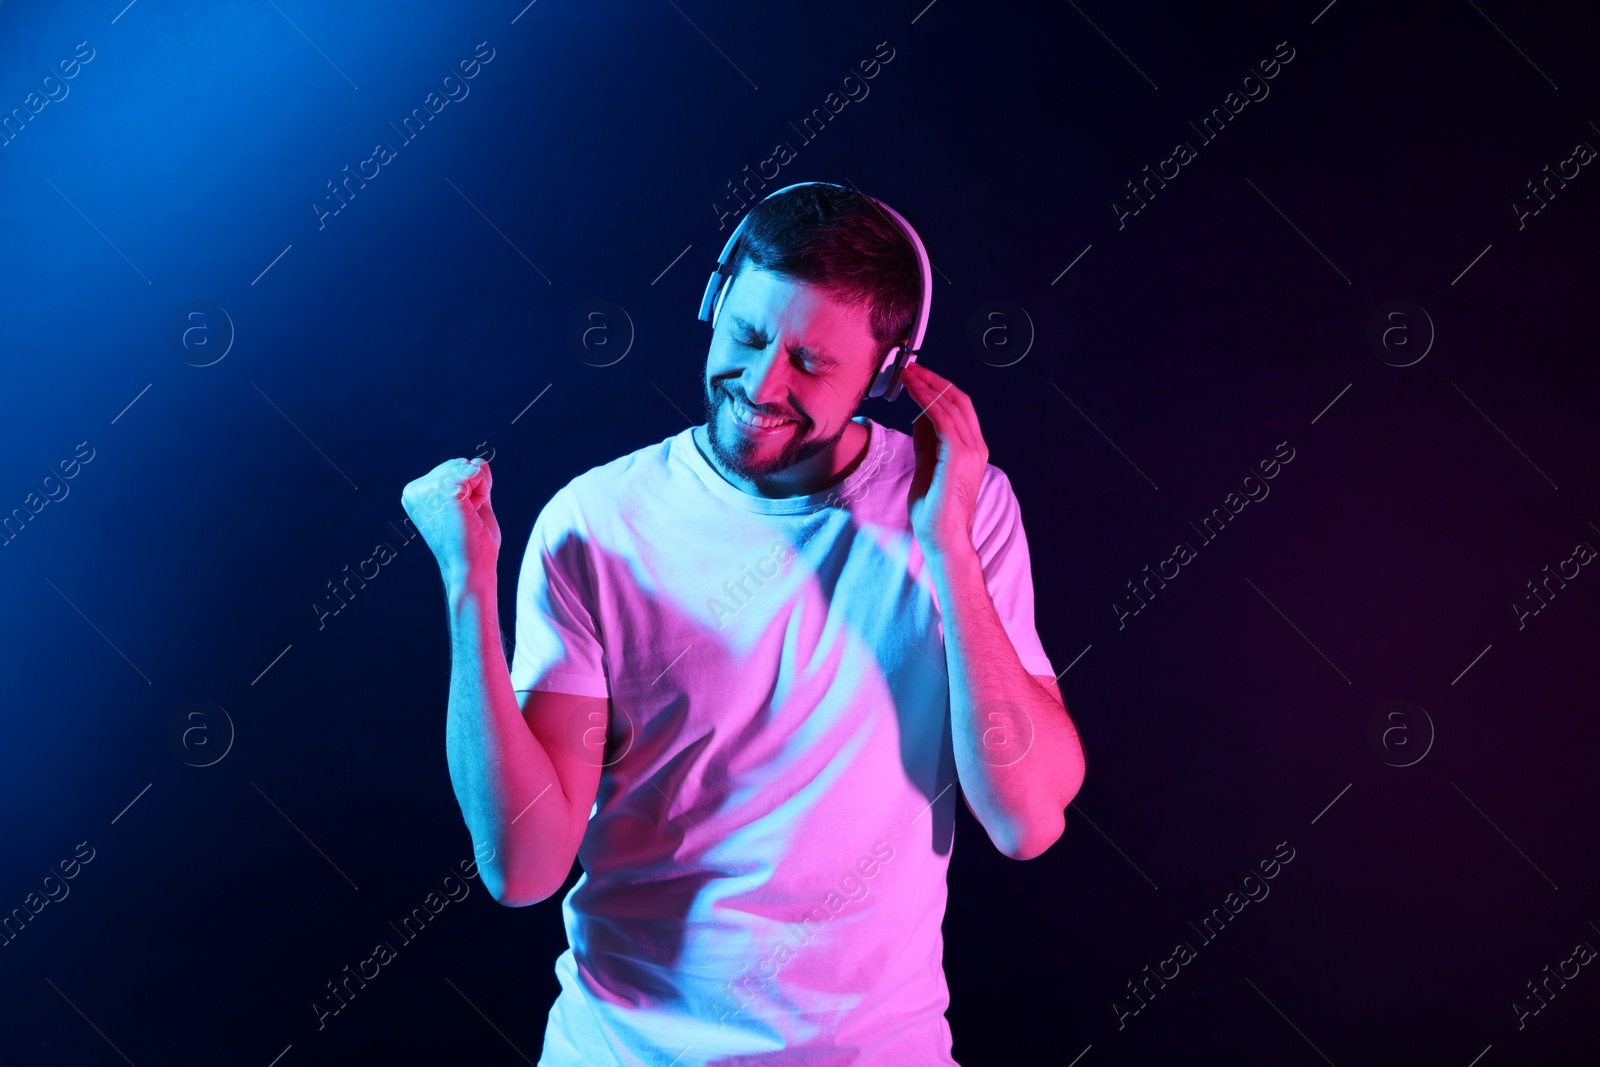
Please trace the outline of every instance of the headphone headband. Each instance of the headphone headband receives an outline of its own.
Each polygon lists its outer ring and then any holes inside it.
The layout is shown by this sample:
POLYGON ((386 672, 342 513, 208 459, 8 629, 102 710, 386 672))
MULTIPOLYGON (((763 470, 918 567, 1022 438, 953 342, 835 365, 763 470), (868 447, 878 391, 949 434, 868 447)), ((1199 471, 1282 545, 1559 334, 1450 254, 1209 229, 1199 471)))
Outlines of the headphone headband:
MULTIPOLYGON (((872 197, 861 194, 878 208, 904 233, 916 254, 922 286, 920 305, 906 338, 890 349, 869 387, 868 396, 884 396, 892 402, 901 390, 901 375, 905 367, 916 360, 924 338, 931 308, 932 287, 930 262, 924 244, 910 223, 892 207, 872 197)), ((754 210, 753 206, 731 233, 708 281, 702 300, 698 318, 714 323, 731 282, 732 270, 729 265, 754 210)), ((791 190, 809 185, 827 185, 840 189, 847 188, 831 182, 800 182, 778 189, 764 197, 758 204, 791 190)))

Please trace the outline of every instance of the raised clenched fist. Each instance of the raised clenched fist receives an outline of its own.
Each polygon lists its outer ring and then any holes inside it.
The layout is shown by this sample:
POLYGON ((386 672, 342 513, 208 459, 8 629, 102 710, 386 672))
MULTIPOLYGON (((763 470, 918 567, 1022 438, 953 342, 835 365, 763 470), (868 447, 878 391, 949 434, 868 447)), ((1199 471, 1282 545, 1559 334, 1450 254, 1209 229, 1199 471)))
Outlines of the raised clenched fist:
POLYGON ((490 502, 492 478, 487 460, 458 458, 445 461, 404 487, 400 502, 437 559, 447 588, 459 588, 479 576, 494 577, 502 536, 490 502))

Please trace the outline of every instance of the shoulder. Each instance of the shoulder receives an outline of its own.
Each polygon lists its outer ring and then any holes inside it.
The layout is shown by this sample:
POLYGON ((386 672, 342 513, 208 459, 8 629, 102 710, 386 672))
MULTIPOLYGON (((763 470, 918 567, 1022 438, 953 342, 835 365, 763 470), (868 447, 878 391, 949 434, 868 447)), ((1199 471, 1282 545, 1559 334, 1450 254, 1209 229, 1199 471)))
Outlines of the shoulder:
MULTIPOLYGON (((869 418, 872 425, 874 441, 863 463, 892 464, 909 472, 915 469, 915 454, 914 439, 912 435, 869 418)), ((1003 470, 992 462, 987 462, 982 487, 983 492, 1010 492, 1009 480, 1003 470)))
POLYGON ((647 445, 607 462, 590 468, 572 478, 552 496, 551 501, 580 514, 596 515, 615 510, 626 501, 640 499, 640 493, 654 492, 659 483, 667 476, 672 451, 680 439, 688 440, 686 432, 647 445))
MULTIPOLYGON (((893 478, 908 483, 914 474, 916 463, 914 440, 912 435, 870 419, 873 431, 873 441, 860 466, 875 476, 885 471, 891 471, 893 478)), ((1016 498, 1009 478, 1001 468, 988 461, 979 490, 977 512, 980 517, 1006 513, 1016 508, 1016 498)))
POLYGON ((1016 498, 1010 479, 1002 469, 992 462, 988 462, 986 467, 980 489, 980 501, 986 496, 998 501, 1007 501, 1014 502, 1016 498))
POLYGON ((991 530, 1021 523, 1020 505, 1009 478, 1003 470, 993 463, 988 463, 979 488, 973 523, 975 535, 979 529, 991 530))
POLYGON ((619 525, 626 525, 630 510, 661 495, 661 480, 665 477, 671 437, 588 469, 568 480, 553 492, 538 511, 525 549, 525 566, 531 566, 534 559, 541 556, 554 560, 568 559, 567 568, 581 567, 593 544, 610 544, 619 525))

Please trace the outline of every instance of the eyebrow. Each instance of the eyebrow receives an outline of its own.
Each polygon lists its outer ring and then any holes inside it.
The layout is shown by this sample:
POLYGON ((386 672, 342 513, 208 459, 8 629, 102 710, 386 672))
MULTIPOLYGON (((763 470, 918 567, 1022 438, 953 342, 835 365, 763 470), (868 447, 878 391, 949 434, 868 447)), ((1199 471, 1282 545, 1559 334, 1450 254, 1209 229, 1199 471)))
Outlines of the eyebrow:
MULTIPOLYGON (((831 367, 838 367, 841 362, 831 356, 814 348, 803 346, 790 346, 790 351, 805 358, 809 358, 831 367)), ((730 315, 730 319, 735 326, 751 333, 764 337, 766 333, 738 315, 730 315)))

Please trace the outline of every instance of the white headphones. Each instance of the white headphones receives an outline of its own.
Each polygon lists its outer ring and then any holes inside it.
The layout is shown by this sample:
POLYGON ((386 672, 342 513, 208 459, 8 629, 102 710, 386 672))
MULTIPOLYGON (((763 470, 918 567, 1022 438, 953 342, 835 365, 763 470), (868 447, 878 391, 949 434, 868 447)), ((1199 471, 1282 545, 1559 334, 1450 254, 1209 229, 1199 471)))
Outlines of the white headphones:
MULTIPOLYGON (((922 288, 920 307, 907 336, 888 351, 866 395, 873 397, 885 396, 890 401, 896 399, 902 388, 901 377, 906 366, 916 361, 926 330, 932 298, 931 267, 924 244, 908 221, 891 207, 881 201, 868 197, 905 233, 917 255, 922 288)), ((710 322, 714 328, 732 276, 729 265, 753 209, 737 225, 727 242, 708 281, 699 312, 699 320, 710 322)), ((846 187, 827 182, 801 182, 776 190, 761 201, 806 185, 828 185, 842 189, 846 187)))

